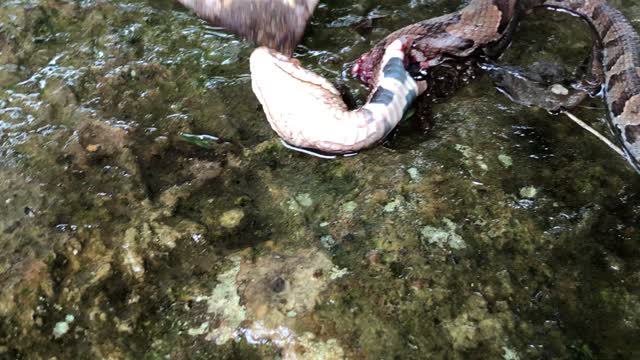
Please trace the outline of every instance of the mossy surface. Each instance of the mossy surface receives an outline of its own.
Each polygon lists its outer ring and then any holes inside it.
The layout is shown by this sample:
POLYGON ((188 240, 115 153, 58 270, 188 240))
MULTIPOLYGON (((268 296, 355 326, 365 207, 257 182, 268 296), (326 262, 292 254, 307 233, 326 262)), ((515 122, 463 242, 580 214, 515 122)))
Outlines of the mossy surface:
MULTIPOLYGON (((0 358, 175 359, 349 358, 358 359, 486 358, 633 359, 640 355, 640 177, 604 145, 566 119, 510 103, 483 76, 433 107, 433 129, 426 135, 405 122, 387 143, 353 157, 326 161, 285 150, 272 132, 251 90, 248 63, 252 46, 210 27, 171 1, 7 0, 0 5, 0 358), (217 136, 201 148, 184 134, 217 136)), ((320 5, 296 57, 335 83, 346 83, 361 102, 367 90, 341 75, 347 64, 388 33, 404 25, 455 10, 461 3, 449 1, 332 1, 320 5)), ((568 15, 536 11, 523 22, 503 60, 525 66, 541 59, 574 68, 589 52, 588 28, 568 15)), ((575 113, 606 133, 603 103, 595 98, 575 113)), ((633 0, 612 2, 638 25, 640 7, 633 0)))

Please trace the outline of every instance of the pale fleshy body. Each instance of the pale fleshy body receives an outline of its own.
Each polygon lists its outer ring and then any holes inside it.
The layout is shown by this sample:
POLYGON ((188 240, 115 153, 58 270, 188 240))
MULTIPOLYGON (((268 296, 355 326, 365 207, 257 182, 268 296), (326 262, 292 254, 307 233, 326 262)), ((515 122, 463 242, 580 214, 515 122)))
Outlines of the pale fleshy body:
POLYGON ((302 67, 298 61, 285 56, 271 49, 260 47, 253 52, 250 59, 253 90, 262 105, 267 118, 275 132, 288 143, 298 147, 314 149, 330 153, 345 153, 357 151, 374 145, 384 138, 401 120, 405 111, 414 99, 427 88, 424 82, 415 82, 403 67, 405 52, 402 41, 397 40, 386 49, 379 72, 377 83, 365 105, 358 109, 349 111, 343 101, 340 94, 331 83, 322 77, 302 67))

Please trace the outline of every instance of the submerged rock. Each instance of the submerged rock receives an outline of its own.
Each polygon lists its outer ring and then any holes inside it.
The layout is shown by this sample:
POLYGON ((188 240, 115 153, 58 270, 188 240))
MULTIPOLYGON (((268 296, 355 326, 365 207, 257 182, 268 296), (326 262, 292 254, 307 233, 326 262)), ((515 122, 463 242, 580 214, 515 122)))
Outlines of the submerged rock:
POLYGON ((254 259, 238 254, 230 257, 231 268, 217 276, 218 283, 210 295, 193 297, 195 302, 206 302, 208 320, 187 331, 190 336, 205 335, 205 339, 222 345, 231 340, 243 338, 251 343, 269 342, 282 349, 286 359, 302 358, 306 359, 325 358, 329 351, 333 352, 329 358, 340 358, 342 352, 335 339, 325 342, 314 340, 315 336, 310 333, 297 335, 295 330, 298 318, 308 316, 318 302, 321 292, 327 288, 329 281, 337 278, 332 270, 333 264, 324 253, 316 249, 304 249, 291 253, 273 253, 261 255, 254 259))
POLYGON ((451 338, 453 346, 455 350, 465 350, 476 348, 483 343, 496 343, 499 345, 506 341, 506 334, 513 328, 513 320, 509 314, 503 313, 491 314, 487 308, 487 301, 477 294, 467 299, 467 301, 460 314, 454 319, 444 324, 444 327, 451 338))
POLYGON ((538 189, 532 186, 528 186, 520 189, 519 193, 522 198, 532 199, 536 197, 538 193, 538 189))
POLYGON ((240 209, 233 209, 225 212, 221 215, 219 220, 221 226, 228 229, 232 229, 238 226, 241 222, 244 217, 244 212, 240 209))
MULTIPOLYGON (((482 77, 442 103, 433 104, 434 131, 426 135, 404 122, 384 145, 348 158, 326 161, 287 151, 275 137, 251 90, 248 61, 253 46, 217 31, 171 2, 29 0, 0 2, 0 312, 0 357, 10 359, 247 358, 385 359, 442 358, 628 358, 638 352, 639 252, 640 180, 591 136, 545 112, 512 104, 482 77), (201 134, 214 142, 187 142, 180 134, 201 134)), ((343 82, 348 64, 380 38, 403 25, 452 11, 446 1, 378 2, 373 10, 360 0, 322 6, 295 56, 333 81, 343 82), (335 19, 371 18, 378 14, 390 15, 362 27, 331 27, 335 19)), ((544 16, 527 16, 501 61, 525 64, 540 56, 562 64, 580 63, 591 48, 590 34, 577 21, 555 13, 544 16)), ((596 100, 577 110, 590 124, 602 124, 602 105, 596 100)), ((366 99, 368 89, 352 84, 357 102, 366 99)), ((621 9, 632 19, 639 17, 636 5, 621 9)))
POLYGON ((312 310, 318 301, 318 297, 328 284, 330 271, 333 265, 328 257, 321 251, 314 249, 296 251, 292 254, 270 254, 259 257, 254 261, 246 260, 242 263, 238 277, 238 290, 242 295, 246 307, 256 320, 271 328, 287 324, 287 313, 294 310, 298 316, 303 316, 312 310))
POLYGON ((445 225, 445 227, 439 228, 428 226, 423 227, 420 231, 420 233, 424 239, 430 244, 434 244, 440 247, 447 247, 458 250, 466 247, 464 240, 461 236, 456 233, 457 225, 445 217, 442 221, 445 225))
POLYGON ((237 291, 237 281, 236 277, 240 269, 240 258, 236 257, 231 257, 232 268, 217 277, 218 283, 209 296, 201 296, 194 299, 196 301, 206 301, 207 307, 207 313, 212 315, 212 320, 215 320, 216 327, 209 329, 209 322, 205 322, 197 329, 190 329, 189 334, 193 336, 206 332, 206 339, 212 341, 219 345, 223 344, 230 340, 235 338, 236 331, 246 318, 246 312, 245 307, 240 304, 241 300, 237 291), (200 331, 204 325, 203 331, 200 331))

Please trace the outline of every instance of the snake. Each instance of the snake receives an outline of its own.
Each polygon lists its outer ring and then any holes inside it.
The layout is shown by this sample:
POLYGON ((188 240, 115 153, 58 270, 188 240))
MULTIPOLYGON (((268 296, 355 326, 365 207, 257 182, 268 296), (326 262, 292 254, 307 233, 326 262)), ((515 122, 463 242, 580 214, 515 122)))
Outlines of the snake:
POLYGON ((495 58, 507 47, 520 19, 532 9, 542 7, 563 11, 581 17, 589 24, 597 41, 597 61, 603 73, 602 92, 606 103, 610 128, 623 149, 629 163, 640 172, 640 37, 622 13, 604 0, 471 0, 458 11, 408 25, 388 35, 354 62, 351 73, 370 88, 371 92, 364 105, 357 109, 349 111, 334 86, 327 80, 305 68, 291 54, 303 35, 305 27, 319 0, 177 0, 197 15, 214 24, 221 25, 261 45, 250 56, 252 90, 262 105, 267 119, 277 134, 290 145, 332 153, 352 153, 372 146, 383 140, 398 123, 409 106, 428 86, 420 75, 449 60, 479 55, 495 58))

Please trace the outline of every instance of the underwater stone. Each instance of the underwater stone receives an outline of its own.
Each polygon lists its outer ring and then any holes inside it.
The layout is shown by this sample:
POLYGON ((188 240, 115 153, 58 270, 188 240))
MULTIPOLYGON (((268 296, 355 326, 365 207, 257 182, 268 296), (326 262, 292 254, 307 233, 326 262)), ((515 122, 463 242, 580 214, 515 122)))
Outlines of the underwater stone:
POLYGON ((440 247, 444 247, 447 246, 453 249, 462 249, 466 247, 466 245, 462 237, 455 232, 457 225, 445 217, 442 221, 446 224, 444 228, 439 228, 428 226, 423 227, 420 232, 423 238, 430 244, 435 244, 440 247))
POLYGON ((66 321, 62 321, 56 323, 53 330, 53 337, 57 339, 61 337, 68 332, 69 328, 69 323, 66 321))
POLYGON ((498 159, 503 166, 507 168, 511 167, 513 165, 512 158, 509 156, 504 154, 500 154, 499 156, 498 154, 498 159))
POLYGON ((407 172, 412 180, 417 181, 421 179, 422 177, 417 168, 413 167, 412 167, 408 169, 407 172))
POLYGON ((251 341, 264 341, 269 340, 278 341, 285 351, 292 351, 288 346, 296 343, 296 336, 288 329, 297 322, 297 317, 309 314, 314 308, 321 294, 326 288, 334 272, 340 275, 346 274, 346 269, 332 270, 333 265, 327 255, 314 248, 300 250, 293 253, 274 253, 253 258, 243 258, 244 255, 233 255, 230 259, 234 264, 232 268, 218 275, 217 279, 218 283, 209 296, 195 296, 194 302, 207 302, 209 318, 206 322, 189 329, 188 334, 194 336, 206 334, 205 339, 214 341, 219 346, 233 339, 243 336, 251 341))
POLYGON ((527 186, 520 189, 519 193, 521 197, 525 198, 532 199, 536 197, 538 191, 535 187, 531 186, 527 186))
POLYGON ((276 328, 267 328, 260 322, 256 322, 249 327, 241 329, 241 331, 248 343, 262 343, 269 342, 276 345, 280 348, 281 356, 275 358, 287 359, 310 360, 338 360, 345 359, 344 351, 341 347, 336 339, 331 338, 325 341, 319 339, 312 333, 308 332, 298 335, 292 330, 286 327, 280 326, 276 328))
POLYGON ((350 201, 342 205, 342 211, 346 213, 353 213, 353 211, 357 208, 358 204, 354 201, 350 201))
MULTIPOLYGON (((245 319, 246 315, 245 309, 240 303, 240 298, 237 291, 236 277, 240 270, 240 259, 232 256, 231 261, 235 264, 231 269, 219 275, 217 279, 219 283, 213 290, 210 296, 196 298, 196 302, 206 300, 208 307, 207 312, 214 315, 218 325, 209 332, 206 337, 207 340, 214 340, 217 345, 222 345, 233 338, 236 330, 245 319)), ((205 325, 201 323, 201 328, 205 325)))
POLYGON ((473 151, 471 147, 464 145, 456 144, 455 149, 462 154, 464 159, 463 162, 468 166, 472 166, 475 159, 475 164, 480 167, 483 171, 487 171, 489 169, 487 164, 482 160, 484 159, 483 155, 478 154, 476 155, 473 151))
POLYGON ((553 84, 550 88, 550 90, 553 94, 565 96, 569 94, 569 90, 560 84, 553 84))
POLYGON ((294 311, 299 315, 307 314, 314 308, 320 294, 327 286, 333 264, 325 253, 317 249, 312 248, 299 250, 291 254, 275 253, 259 257, 253 260, 247 259, 243 260, 237 277, 238 287, 248 314, 256 321, 262 321, 266 327, 273 328, 283 324, 289 311, 294 311), (279 277, 286 281, 286 287, 277 286, 278 292, 274 292, 274 280, 279 277))
POLYGON ((136 228, 133 227, 126 230, 122 242, 122 248, 123 264, 127 273, 137 279, 142 279, 145 273, 144 264, 144 260, 140 254, 138 247, 139 233, 136 228))
POLYGON ((187 331, 189 335, 194 336, 202 335, 206 333, 209 327, 209 322, 204 322, 197 328, 191 328, 187 331))
POLYGON ((342 269, 336 266, 337 267, 333 267, 330 271, 330 276, 329 276, 331 280, 335 280, 341 278, 349 273, 349 270, 346 268, 342 268, 342 269))
POLYGON ((329 249, 336 245, 336 242, 334 238, 330 235, 325 235, 321 237, 320 240, 321 243, 324 248, 329 249))
POLYGON ((304 333, 298 340, 300 345, 303 347, 304 351, 297 353, 293 353, 291 358, 298 358, 302 360, 317 360, 321 359, 326 360, 332 360, 345 359, 345 355, 343 350, 336 339, 329 339, 325 342, 316 340, 314 335, 310 333, 304 333))
POLYGON ((306 193, 301 193, 294 196, 294 198, 288 201, 288 209, 297 214, 301 212, 303 208, 307 208, 314 204, 310 194, 306 193))
POLYGON ((232 229, 238 226, 244 217, 244 212, 240 209, 233 209, 223 213, 220 217, 219 221, 220 221, 221 226, 226 227, 224 228, 232 229))
POLYGON ((399 196, 392 201, 386 204, 383 209, 384 212, 389 213, 393 212, 400 208, 402 205, 402 198, 399 196))
POLYGON ((468 158, 472 157, 473 154, 471 148, 468 146, 459 144, 455 144, 455 149, 460 152, 463 156, 464 158, 468 158))
POLYGON ((449 336, 454 350, 459 351, 465 351, 476 348, 481 344, 495 344, 499 346, 498 349, 504 345, 505 332, 513 327, 511 315, 498 313, 489 310, 487 301, 480 293, 474 293, 469 297, 464 305, 457 313, 455 318, 445 321, 443 326, 449 336))
POLYGON ((517 353, 513 350, 509 348, 503 346, 502 349, 504 350, 503 357, 504 360, 518 360, 520 359, 517 353))
POLYGON ((303 193, 296 195, 296 200, 298 203, 300 205, 304 207, 309 207, 313 204, 313 200, 311 199, 310 194, 306 193, 303 193))

